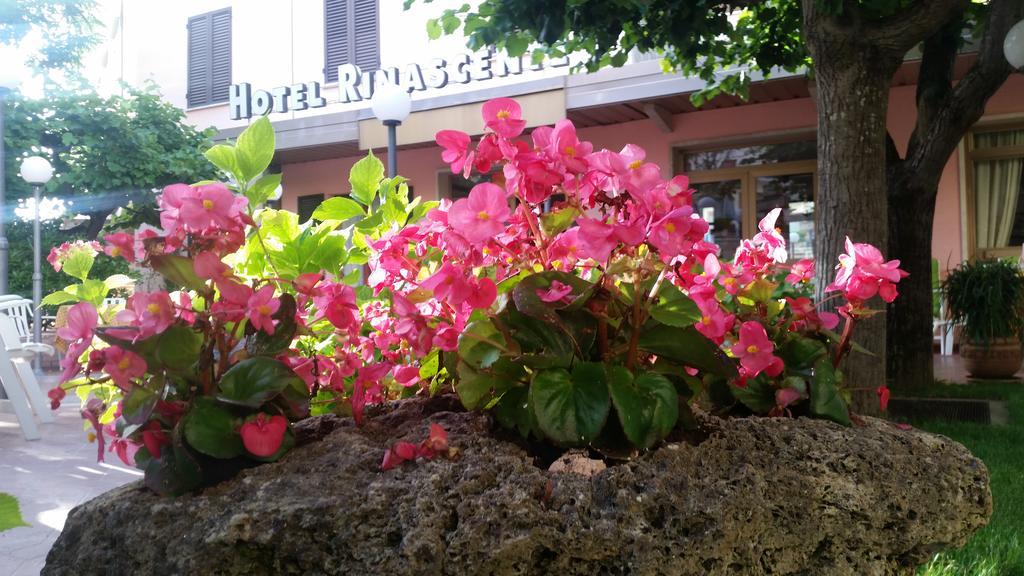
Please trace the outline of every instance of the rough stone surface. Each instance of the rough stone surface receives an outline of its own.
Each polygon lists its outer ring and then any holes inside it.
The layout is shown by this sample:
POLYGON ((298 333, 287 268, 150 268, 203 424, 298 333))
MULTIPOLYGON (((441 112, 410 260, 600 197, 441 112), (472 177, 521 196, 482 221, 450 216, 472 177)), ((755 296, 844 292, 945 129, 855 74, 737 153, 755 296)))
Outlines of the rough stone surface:
POLYGON ((452 400, 406 401, 358 429, 344 418, 320 418, 305 422, 298 436, 304 442, 279 462, 246 470, 233 479, 195 495, 172 499, 156 497, 138 483, 111 491, 73 510, 42 574, 247 574, 556 574, 560 575, 749 574, 909 574, 938 550, 962 545, 990 517, 992 505, 985 466, 960 445, 945 438, 868 419, 865 427, 848 428, 808 419, 702 419, 708 435, 700 444, 670 443, 631 463, 612 466, 591 476, 546 471, 519 445, 494 434, 488 416, 459 412, 452 400), (378 470, 385 449, 396 440, 423 441, 430 421, 444 425, 460 458, 407 463, 387 473, 378 470))

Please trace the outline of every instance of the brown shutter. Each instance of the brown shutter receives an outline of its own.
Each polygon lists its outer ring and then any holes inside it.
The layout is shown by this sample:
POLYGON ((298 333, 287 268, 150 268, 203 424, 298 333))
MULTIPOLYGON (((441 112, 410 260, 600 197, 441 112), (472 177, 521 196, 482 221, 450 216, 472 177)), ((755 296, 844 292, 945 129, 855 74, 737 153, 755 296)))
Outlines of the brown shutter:
POLYGON ((211 18, 212 38, 212 83, 211 102, 227 102, 229 98, 229 90, 232 79, 232 58, 231 9, 213 13, 211 18))
POLYGON ((231 82, 231 8, 189 18, 188 24, 187 105, 190 108, 228 100, 228 93, 231 82))
POLYGON ((378 0, 354 0, 354 36, 355 40, 353 62, 364 71, 375 70, 380 67, 379 30, 378 0))
POLYGON ((365 71, 375 70, 380 67, 379 26, 379 17, 378 0, 324 0, 325 12, 325 59, 324 76, 326 82, 337 82, 337 67, 342 64, 353 63, 365 71))
POLYGON ((351 47, 350 39, 353 35, 351 28, 351 12, 350 0, 325 0, 325 65, 324 70, 325 82, 334 82, 338 80, 337 67, 350 61, 351 47))

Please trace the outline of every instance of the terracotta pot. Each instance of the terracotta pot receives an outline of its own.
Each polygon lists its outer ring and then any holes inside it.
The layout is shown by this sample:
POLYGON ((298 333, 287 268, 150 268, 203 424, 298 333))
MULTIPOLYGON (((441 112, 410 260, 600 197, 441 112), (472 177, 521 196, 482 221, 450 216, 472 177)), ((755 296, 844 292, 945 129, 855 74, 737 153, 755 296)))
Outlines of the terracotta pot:
POLYGON ((1015 338, 998 338, 991 341, 986 345, 978 345, 967 342, 961 343, 960 356, 965 359, 966 369, 971 377, 983 379, 1005 379, 1012 378, 1020 369, 1024 357, 1020 340, 1015 338))

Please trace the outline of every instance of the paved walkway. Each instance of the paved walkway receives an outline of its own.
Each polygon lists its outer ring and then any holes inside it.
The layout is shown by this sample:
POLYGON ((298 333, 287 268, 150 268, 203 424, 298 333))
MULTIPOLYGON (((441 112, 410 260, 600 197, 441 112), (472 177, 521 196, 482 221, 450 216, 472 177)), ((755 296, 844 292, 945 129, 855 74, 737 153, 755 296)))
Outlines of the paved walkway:
POLYGON ((40 424, 41 439, 30 442, 24 439, 13 414, 0 410, 0 491, 14 495, 19 502, 23 519, 31 526, 14 528, 0 533, 0 576, 37 576, 44 565, 46 554, 62 528, 69 511, 82 502, 125 483, 141 478, 141 471, 124 467, 114 454, 108 453, 106 463, 96 462, 96 445, 87 442, 75 396, 69 395, 52 424, 40 424))

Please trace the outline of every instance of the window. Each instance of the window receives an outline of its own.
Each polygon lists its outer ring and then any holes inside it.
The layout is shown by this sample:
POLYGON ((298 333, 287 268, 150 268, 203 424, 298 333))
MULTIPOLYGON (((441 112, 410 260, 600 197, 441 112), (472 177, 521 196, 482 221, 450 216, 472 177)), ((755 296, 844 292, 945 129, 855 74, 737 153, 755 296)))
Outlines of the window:
POLYGON ((231 78, 231 8, 220 10, 189 18, 188 25, 188 41, 187 106, 191 108, 228 101, 231 78))
POLYGON ((318 208, 325 198, 324 194, 316 194, 312 195, 307 195, 298 197, 297 202, 297 206, 298 220, 300 224, 310 220, 314 211, 318 208))
POLYGON ((977 129, 967 137, 967 183, 968 241, 971 254, 985 258, 1018 255, 1024 242, 1024 204, 1021 200, 1024 162, 1024 125, 1009 130, 1005 126, 999 128, 977 129))
POLYGON ((376 70, 380 67, 379 30, 379 20, 377 0, 325 0, 325 62, 324 73, 326 82, 336 82, 338 78, 338 66, 347 63, 355 64, 364 72, 376 70))
POLYGON ((731 259, 741 239, 752 236, 756 231, 757 222, 776 206, 784 209, 777 223, 787 241, 790 257, 796 259, 812 257, 814 237, 814 202, 817 179, 815 140, 796 141, 705 150, 678 150, 677 165, 689 177, 694 191, 694 208, 710 225, 712 238, 721 246, 723 257, 731 259))

